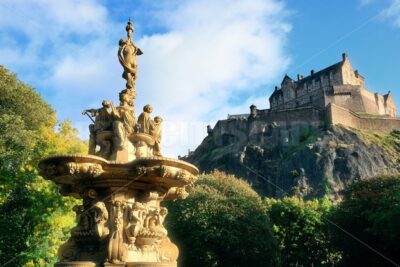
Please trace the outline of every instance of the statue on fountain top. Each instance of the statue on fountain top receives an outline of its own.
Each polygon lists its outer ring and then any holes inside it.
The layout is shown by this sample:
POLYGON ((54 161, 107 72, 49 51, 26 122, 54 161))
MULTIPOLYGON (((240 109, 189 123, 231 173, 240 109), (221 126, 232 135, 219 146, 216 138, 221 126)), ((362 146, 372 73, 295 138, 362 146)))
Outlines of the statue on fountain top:
POLYGON ((103 107, 99 109, 93 109, 85 110, 83 114, 90 114, 97 119, 95 120, 89 116, 94 123, 90 127, 89 155, 97 155, 109 160, 113 160, 123 162, 128 162, 137 158, 155 156, 161 156, 160 144, 161 140, 161 127, 162 121, 161 117, 151 118, 152 106, 148 104, 143 107, 143 111, 136 122, 134 99, 136 98, 135 81, 137 77, 137 63, 136 56, 144 54, 134 43, 132 37, 134 29, 130 18, 126 27, 127 35, 127 39, 121 39, 119 43, 118 56, 119 61, 123 68, 123 72, 122 76, 126 81, 126 88, 120 91, 119 95, 120 105, 116 107, 109 101, 103 101, 103 107), (101 148, 96 151, 96 147, 101 148))
POLYGON ((137 78, 137 63, 136 56, 142 55, 143 53, 140 48, 136 47, 132 40, 132 34, 134 30, 133 24, 130 18, 126 27, 127 35, 127 39, 121 39, 119 42, 118 58, 120 63, 124 69, 122 76, 126 81, 126 89, 135 91, 135 82, 137 78))

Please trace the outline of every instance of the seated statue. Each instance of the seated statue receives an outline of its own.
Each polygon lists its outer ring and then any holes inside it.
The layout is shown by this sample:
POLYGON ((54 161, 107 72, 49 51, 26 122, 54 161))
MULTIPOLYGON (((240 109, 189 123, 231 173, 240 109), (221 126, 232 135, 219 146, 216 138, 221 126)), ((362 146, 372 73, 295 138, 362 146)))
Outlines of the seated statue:
POLYGON ((112 125, 113 131, 113 142, 114 150, 123 150, 127 145, 128 139, 128 135, 132 133, 136 122, 132 105, 129 104, 129 102, 122 102, 121 100, 121 105, 117 107, 112 106, 112 111, 113 121, 112 125))
POLYGON ((148 104, 143 107, 143 112, 139 115, 137 123, 137 131, 140 133, 150 134, 150 129, 152 122, 151 118, 150 116, 153 109, 151 105, 148 104))
POLYGON ((121 91, 119 95, 120 105, 116 107, 113 105, 111 105, 112 121, 112 152, 109 159, 114 160, 119 160, 128 161, 132 160, 132 155, 134 155, 133 146, 129 140, 130 135, 133 131, 136 124, 136 118, 135 118, 133 102, 134 96, 134 91, 126 89, 121 91))
POLYGON ((96 145, 100 145, 100 151, 97 153, 101 156, 107 155, 110 151, 110 147, 111 145, 109 140, 103 140, 97 135, 101 132, 106 131, 112 131, 112 119, 110 107, 112 106, 111 102, 104 100, 102 103, 102 108, 96 109, 88 109, 83 111, 82 114, 87 114, 91 117, 95 117, 94 123, 89 125, 90 136, 89 139, 89 149, 88 153, 92 155, 96 155, 96 145))

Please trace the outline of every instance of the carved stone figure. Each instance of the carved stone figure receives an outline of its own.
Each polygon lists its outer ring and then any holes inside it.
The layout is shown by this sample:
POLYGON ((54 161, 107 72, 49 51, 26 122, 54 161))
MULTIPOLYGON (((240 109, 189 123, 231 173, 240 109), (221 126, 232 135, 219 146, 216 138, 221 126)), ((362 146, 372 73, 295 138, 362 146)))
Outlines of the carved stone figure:
POLYGON ((126 253, 126 248, 123 242, 123 232, 124 216, 125 203, 118 201, 112 202, 111 230, 110 239, 108 247, 108 262, 113 263, 119 263, 123 261, 123 258, 126 253))
POLYGON ((150 130, 149 131, 150 135, 152 135, 155 141, 155 144, 153 148, 153 155, 156 156, 161 156, 161 149, 160 147, 162 135, 162 125, 161 125, 163 121, 161 117, 160 116, 156 116, 150 126, 150 130))
POLYGON ((136 122, 132 107, 126 103, 122 103, 124 104, 116 108, 112 104, 113 125, 112 123, 113 129, 113 142, 114 150, 122 150, 127 146, 126 142, 128 142, 128 135, 133 132, 134 126, 136 122))
POLYGON ((109 234, 109 230, 107 226, 106 226, 109 216, 107 209, 104 203, 100 201, 98 201, 91 207, 91 211, 93 222, 93 230, 96 236, 97 236, 101 239, 109 234))
POLYGON ((95 120, 92 119, 93 123, 89 125, 90 136, 89 139, 89 154, 94 155, 96 154, 96 145, 100 145, 100 154, 107 154, 110 149, 110 142, 106 140, 99 139, 99 133, 105 131, 110 131, 112 127, 111 104, 111 102, 104 100, 102 103, 102 108, 98 109, 88 109, 83 111, 82 114, 90 114, 91 117, 95 117, 95 120))
POLYGON ((143 112, 139 115, 138 120, 138 131, 139 133, 143 133, 150 134, 150 129, 152 122, 151 117, 151 113, 153 110, 152 106, 149 104, 148 104, 143 107, 143 112))
POLYGON ((126 80, 126 89, 134 89, 135 81, 137 77, 137 63, 136 56, 144 54, 141 50, 133 44, 132 39, 132 35, 134 28, 130 19, 127 26, 126 25, 127 36, 126 40, 121 39, 119 42, 118 58, 121 65, 123 66, 124 70, 122 77, 126 80))
POLYGON ((74 206, 73 210, 74 210, 76 214, 76 218, 77 226, 76 226, 71 230, 72 236, 80 236, 84 231, 85 233, 90 231, 90 223, 91 219, 90 216, 85 210, 83 205, 76 205, 78 206, 74 206))
POLYGON ((126 228, 126 232, 127 238, 130 244, 134 244, 136 240, 136 236, 137 236, 140 230, 142 230, 144 221, 146 217, 148 212, 146 208, 142 203, 136 202, 132 205, 132 207, 127 218, 128 222, 128 226, 126 228))
POLYGON ((167 236, 168 232, 165 228, 163 224, 166 216, 167 216, 168 212, 169 211, 165 208, 163 207, 159 209, 161 210, 156 210, 153 215, 152 217, 151 215, 148 221, 148 227, 150 231, 154 232, 163 236, 167 236))

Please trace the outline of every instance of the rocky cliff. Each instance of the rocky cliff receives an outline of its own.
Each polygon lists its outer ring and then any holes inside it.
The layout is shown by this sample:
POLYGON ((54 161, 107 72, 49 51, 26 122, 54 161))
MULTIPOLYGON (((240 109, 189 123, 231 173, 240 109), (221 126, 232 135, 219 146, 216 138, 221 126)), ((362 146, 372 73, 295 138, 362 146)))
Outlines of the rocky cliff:
POLYGON ((328 129, 315 130, 304 133, 301 143, 283 145, 272 140, 258 138, 263 142, 257 142, 255 138, 227 143, 212 135, 207 136, 197 149, 185 159, 195 164, 204 172, 215 169, 219 169, 250 181, 254 189, 262 195, 276 197, 281 197, 287 195, 296 195, 306 198, 328 195, 334 199, 339 199, 345 185, 359 179, 365 179, 382 174, 400 174, 400 131, 394 131, 389 134, 363 131, 337 126, 332 126, 328 129))

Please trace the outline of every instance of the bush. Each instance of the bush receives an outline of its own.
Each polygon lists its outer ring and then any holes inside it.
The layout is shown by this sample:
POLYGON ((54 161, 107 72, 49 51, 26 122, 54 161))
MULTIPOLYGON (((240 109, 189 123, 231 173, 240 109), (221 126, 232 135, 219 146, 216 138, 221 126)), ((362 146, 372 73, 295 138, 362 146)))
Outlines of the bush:
POLYGON ((281 199, 266 199, 268 214, 273 225, 274 236, 278 240, 281 252, 281 260, 282 266, 296 266, 297 263, 300 266, 331 266, 340 259, 340 254, 336 251, 332 249, 327 224, 324 218, 328 214, 331 209, 332 205, 328 199, 305 201, 295 197, 290 197, 281 199))
POLYGON ((232 176, 215 171, 210 174, 200 176, 189 196, 186 200, 173 202, 168 204, 170 214, 167 219, 167 227, 170 231, 171 238, 176 242, 180 249, 180 266, 238 266, 277 266, 277 248, 276 243, 272 235, 270 223, 263 204, 256 192, 252 190, 247 183, 232 176))
POLYGON ((345 192, 343 201, 337 208, 332 215, 332 219, 337 225, 367 244, 388 258, 386 259, 335 227, 331 228, 335 237, 334 241, 337 247, 343 250, 343 262, 344 266, 393 266, 388 259, 399 264, 400 262, 400 229, 399 225, 400 211, 400 177, 376 177, 376 178, 360 181, 355 183, 345 192))

